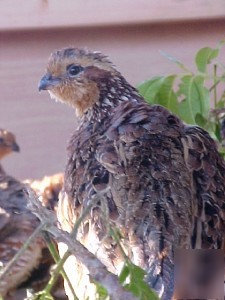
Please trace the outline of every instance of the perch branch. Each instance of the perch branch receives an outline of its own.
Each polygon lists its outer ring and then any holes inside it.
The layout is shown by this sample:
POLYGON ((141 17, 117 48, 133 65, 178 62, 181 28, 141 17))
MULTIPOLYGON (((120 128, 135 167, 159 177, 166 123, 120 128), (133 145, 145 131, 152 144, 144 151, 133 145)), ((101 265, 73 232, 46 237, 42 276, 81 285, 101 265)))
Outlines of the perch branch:
POLYGON ((53 213, 42 206, 40 202, 35 195, 32 190, 28 189, 29 199, 29 206, 32 212, 40 219, 42 224, 45 224, 45 230, 51 233, 57 241, 67 244, 69 250, 71 254, 75 255, 78 260, 88 269, 90 276, 93 280, 98 282, 107 289, 108 293, 112 300, 137 300, 137 298, 123 288, 120 284, 117 276, 109 272, 103 263, 93 254, 86 249, 80 242, 75 239, 72 240, 70 235, 67 232, 63 231, 56 226, 55 225, 55 217, 53 213))

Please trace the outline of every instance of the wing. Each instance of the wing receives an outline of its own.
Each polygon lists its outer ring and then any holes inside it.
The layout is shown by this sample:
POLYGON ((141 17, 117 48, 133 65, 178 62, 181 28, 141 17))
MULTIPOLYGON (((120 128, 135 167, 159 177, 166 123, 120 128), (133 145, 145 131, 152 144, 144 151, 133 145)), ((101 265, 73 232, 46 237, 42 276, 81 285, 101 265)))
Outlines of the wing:
POLYGON ((134 262, 148 271, 148 279, 151 285, 157 290, 165 288, 163 299, 168 299, 172 296, 173 274, 173 252, 175 248, 191 248, 192 214, 192 209, 194 202, 194 198, 192 174, 187 167, 184 158, 184 150, 182 142, 182 137, 184 126, 179 120, 162 107, 158 106, 150 107, 146 104, 122 103, 116 110, 114 118, 109 121, 108 129, 99 143, 97 158, 100 163, 110 174, 109 179, 112 196, 119 213, 118 223, 128 237, 130 248, 130 256, 134 262), (161 286, 159 282, 159 277, 164 274, 160 280, 164 282, 161 286))
POLYGON ((224 161, 219 154, 214 140, 209 135, 207 132, 200 128, 195 126, 187 126, 185 129, 185 133, 182 141, 183 141, 186 164, 188 168, 193 174, 193 179, 194 189, 196 193, 195 210, 194 209, 195 221, 192 240, 193 248, 218 249, 222 248, 223 244, 223 238, 225 230, 225 166, 224 161))

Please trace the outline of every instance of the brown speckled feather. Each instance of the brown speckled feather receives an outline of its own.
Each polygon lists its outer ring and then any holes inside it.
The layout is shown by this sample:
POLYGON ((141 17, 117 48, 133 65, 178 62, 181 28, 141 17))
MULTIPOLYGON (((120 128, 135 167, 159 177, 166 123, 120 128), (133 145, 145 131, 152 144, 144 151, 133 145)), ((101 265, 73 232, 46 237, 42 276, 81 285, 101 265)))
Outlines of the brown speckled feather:
MULTIPOLYGON (((181 139, 185 126, 175 117, 162 107, 156 106, 150 107, 146 103, 124 102, 117 107, 112 118, 108 120, 103 130, 99 129, 97 137, 93 134, 86 139, 87 134, 82 132, 81 136, 85 139, 84 143, 76 134, 72 142, 73 151, 71 156, 73 163, 69 162, 67 169, 66 191, 70 196, 72 201, 76 200, 74 204, 76 213, 83 209, 92 195, 108 184, 111 191, 104 197, 109 209, 109 216, 113 215, 112 220, 121 230, 125 238, 124 243, 133 262, 149 271, 153 263, 157 262, 158 273, 165 263, 171 267, 173 263, 173 247, 191 248, 191 234, 193 221, 192 210, 194 195, 192 189, 192 176, 190 172, 182 172, 187 169, 183 155, 183 146, 181 139), (84 166, 86 162, 90 162, 87 171, 84 166)), ((108 233, 103 231, 104 227, 100 210, 97 216, 95 212, 92 222, 95 226, 94 231, 99 233, 96 241, 108 233)), ((168 277, 166 284, 171 289, 171 283, 168 277)), ((108 252, 114 251, 113 247, 108 252)))
MULTIPOLYGON (((27 239, 33 232, 39 223, 38 219, 27 209, 27 199, 24 190, 24 185, 10 176, 3 174, 5 175, 0 175, 0 261, 1 267, 6 266, 23 245, 27 239)), ((44 245, 40 236, 27 248, 20 259, 10 268, 8 272, 4 274, 0 281, 0 295, 4 297, 9 292, 15 288, 21 283, 27 279, 34 268, 38 266, 42 253, 42 249, 44 245)))
MULTIPOLYGON (((62 187, 63 181, 63 174, 56 174, 52 176, 45 177, 40 181, 27 180, 24 184, 6 174, 0 164, 0 275, 1 269, 5 267, 21 248, 40 223, 36 216, 31 213, 27 207, 28 201, 25 190, 25 183, 29 185, 37 193, 42 204, 51 210, 55 210, 57 206, 59 193, 62 187)), ((43 239, 39 237, 32 242, 28 248, 17 261, 0 279, 0 295, 6 297, 5 299, 12 299, 21 300, 26 297, 26 289, 28 288, 34 291, 40 291, 47 283, 50 278, 50 269, 54 262, 43 239)), ((14 151, 19 152, 19 147, 14 134, 4 129, 0 129, 0 160, 14 151)), ((66 297, 62 285, 62 281, 60 278, 57 283, 57 287, 53 291, 54 299, 63 299, 66 297)))
MULTIPOLYGON (((68 151, 68 160, 65 173, 64 195, 61 199, 58 214, 62 227, 70 232, 76 220, 98 192, 102 193, 98 204, 94 206, 78 231, 78 239, 106 265, 112 272, 119 273, 123 259, 115 242, 109 237, 107 222, 119 228, 123 236, 122 241, 125 251, 132 261, 147 271, 146 281, 158 292, 161 299, 168 300, 172 298, 174 287, 174 249, 179 248, 187 249, 194 248, 218 249, 222 247, 224 224, 224 211, 225 165, 217 150, 214 142, 205 131, 197 127, 188 126, 161 106, 149 106, 138 93, 121 75, 103 55, 71 48, 55 52, 50 58, 46 75, 41 79, 39 90, 48 90, 53 97, 72 106, 78 111, 81 100, 83 105, 82 114, 78 113, 80 125, 70 140, 68 151), (89 97, 93 87, 96 91, 91 101, 89 97)), ((73 257, 73 262, 77 267, 77 273, 66 267, 80 300, 87 298, 89 282, 88 273, 73 257)))
POLYGON ((224 161, 217 151, 216 144, 204 130, 195 126, 186 126, 184 136, 182 140, 184 147, 185 159, 187 167, 193 178, 193 190, 196 195, 196 201, 194 202, 195 222, 194 231, 192 237, 194 248, 202 249, 222 249, 223 239, 225 228, 225 168, 224 161))
MULTIPOLYGON (((39 224, 38 219, 27 209, 27 198, 25 194, 25 186, 20 182, 6 173, 0 165, 0 272, 1 276, 0 283, 0 296, 5 297, 9 297, 8 293, 12 291, 28 278, 32 270, 38 266, 41 256, 42 249, 44 245, 42 238, 36 238, 35 240, 11 268, 3 276, 1 273, 1 268, 4 268, 11 260, 23 245, 39 224)), ((19 152, 19 147, 14 134, 4 129, 0 129, 0 160, 14 151, 19 152)))

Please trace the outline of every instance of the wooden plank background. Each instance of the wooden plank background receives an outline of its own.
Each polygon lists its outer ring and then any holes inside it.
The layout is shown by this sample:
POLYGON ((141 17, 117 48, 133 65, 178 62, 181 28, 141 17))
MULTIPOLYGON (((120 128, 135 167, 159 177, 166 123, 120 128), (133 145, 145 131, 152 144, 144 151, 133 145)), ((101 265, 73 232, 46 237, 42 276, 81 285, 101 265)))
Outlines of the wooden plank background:
POLYGON ((1 0, 0 7, 0 30, 41 29, 56 27, 61 27, 99 26, 112 25, 135 24, 140 24, 152 22, 178 21, 191 20, 214 19, 225 18, 225 4, 224 0, 63 0, 1 0))

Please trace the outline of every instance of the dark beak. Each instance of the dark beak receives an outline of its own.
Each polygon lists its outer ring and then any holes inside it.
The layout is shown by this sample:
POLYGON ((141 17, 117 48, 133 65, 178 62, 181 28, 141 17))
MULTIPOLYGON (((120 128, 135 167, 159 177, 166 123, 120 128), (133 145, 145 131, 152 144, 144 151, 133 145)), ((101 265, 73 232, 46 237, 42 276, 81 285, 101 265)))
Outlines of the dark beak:
POLYGON ((13 151, 18 152, 20 151, 20 148, 18 144, 17 143, 13 143, 12 148, 13 151))
POLYGON ((45 75, 41 78, 41 79, 39 83, 38 88, 39 91, 44 90, 50 90, 60 83, 61 81, 61 79, 59 78, 55 78, 50 75, 51 74, 47 74, 45 75))

